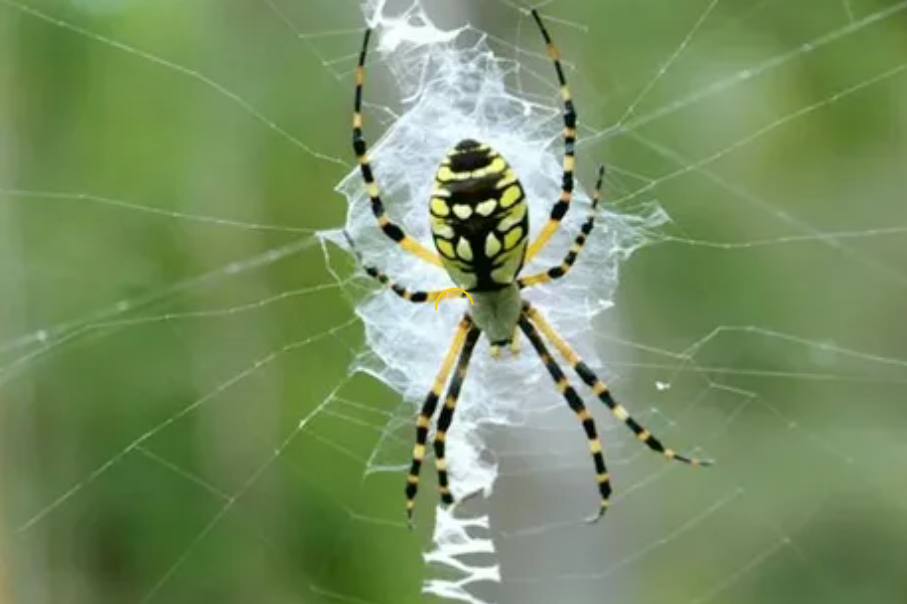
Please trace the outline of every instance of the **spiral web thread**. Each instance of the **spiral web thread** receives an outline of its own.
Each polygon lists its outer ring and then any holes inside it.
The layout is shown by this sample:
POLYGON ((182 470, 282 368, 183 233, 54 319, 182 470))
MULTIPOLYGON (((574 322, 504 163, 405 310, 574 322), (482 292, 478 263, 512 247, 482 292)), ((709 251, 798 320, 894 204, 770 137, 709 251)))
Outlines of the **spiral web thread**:
MULTIPOLYGON (((688 499, 672 498, 670 505, 657 504, 662 523, 650 525, 648 532, 621 541, 620 532, 636 531, 640 523, 610 521, 605 536, 590 531, 585 541, 570 532, 561 512, 522 523, 513 531, 481 514, 470 520, 459 517, 465 511, 473 512, 480 502, 472 501, 449 514, 439 511, 435 549, 426 556, 429 561, 458 569, 458 581, 429 583, 430 592, 478 602, 467 590, 497 578, 497 567, 465 565, 464 559, 481 548, 486 557, 500 556, 514 572, 504 574, 514 601, 578 601, 587 592, 589 601, 637 601, 640 596, 622 590, 621 581, 644 579, 647 602, 748 602, 769 597, 782 602, 784 592, 818 601, 887 601, 864 590, 867 586, 887 588, 898 598, 897 546, 903 534, 891 520, 902 517, 897 462, 904 452, 897 405, 903 398, 905 358, 894 331, 906 277, 900 263, 905 226, 897 199, 903 174, 897 170, 904 146, 891 144, 887 158, 880 158, 873 135, 903 131, 902 114, 885 111, 889 99, 903 98, 907 64, 898 49, 903 38, 897 26, 907 8, 907 2, 848 2, 818 6, 814 12, 799 6, 770 3, 749 7, 721 5, 703 29, 696 29, 717 2, 708 3, 695 21, 678 20, 681 36, 676 40, 662 40, 664 48, 642 62, 648 67, 661 65, 644 85, 650 71, 638 73, 624 93, 632 96, 616 125, 597 132, 583 131, 581 149, 599 149, 607 135, 619 132, 618 140, 632 139, 668 162, 670 168, 643 165, 632 174, 639 182, 628 192, 614 191, 616 202, 648 197, 665 186, 705 177, 705 186, 669 192, 662 197, 678 222, 674 234, 662 237, 668 254, 694 247, 702 253, 680 267, 692 275, 722 265, 747 274, 747 279, 728 281, 729 290, 708 306, 709 321, 665 334, 665 341, 625 340, 598 332, 598 338, 637 350, 644 361, 609 360, 608 369, 626 367, 656 374, 658 390, 669 391, 672 402, 711 406, 718 421, 696 431, 722 461, 721 471, 710 474, 703 487, 685 488, 688 499), (725 57, 742 32, 756 31, 762 17, 783 26, 788 35, 782 40, 754 46, 755 56, 725 57), (836 163, 816 150, 827 147, 837 153, 826 137, 838 120, 859 123, 847 140, 848 162, 836 163), (702 144, 687 148, 642 128, 657 121, 669 126, 690 123, 702 144), (752 306, 734 313, 730 303, 739 296, 770 303, 773 299, 765 287, 775 285, 783 292, 785 309, 767 313, 752 306), (684 214, 684 208, 704 198, 703 213, 729 230, 717 236, 684 214), (538 551, 533 545, 544 538, 544 567, 523 566, 506 559, 508 546, 522 554, 538 551), (643 97, 668 81, 673 74, 686 81, 662 103, 642 103, 643 97), (688 53, 712 54, 721 61, 694 61, 696 73, 685 72, 677 59, 692 41, 688 53), (825 285, 796 288, 806 276, 820 276, 847 289, 845 295, 829 296, 825 285), (783 78, 786 69, 826 84, 810 89, 783 78), (590 541, 618 545, 610 558, 588 554, 590 541), (808 192, 790 185, 793 174, 828 185, 808 192), (684 112, 701 108, 705 116, 718 122, 710 132, 684 112), (721 163, 740 153, 747 153, 745 171, 736 172, 721 163), (844 559, 832 539, 861 554, 844 559), (796 164, 766 162, 766 156, 796 157, 796 164), (565 557, 552 544, 559 539, 577 556, 565 557), (493 528, 496 542, 479 538, 493 528), (797 273, 785 272, 782 264, 798 267, 797 273), (843 310, 860 321, 840 319, 843 310), (851 161, 859 156, 870 157, 872 162, 851 161), (821 77, 826 63, 835 66, 821 77), (799 138, 808 145, 793 144, 799 138), (762 186, 774 182, 774 190, 762 186)), ((291 225, 286 218, 276 225, 256 221, 219 203, 197 212, 199 206, 145 205, 127 192, 108 189, 100 155, 61 191, 49 160, 40 177, 20 184, 5 177, 0 188, 7 236, 0 239, 4 247, 2 275, 8 284, 33 279, 40 284, 54 283, 54 288, 30 290, 31 300, 13 289, 6 291, 4 315, 13 300, 13 322, 0 343, 0 381, 8 427, 10 408, 45 405, 54 412, 80 409, 114 385, 90 375, 96 391, 83 384, 80 397, 65 401, 16 400, 15 381, 41 377, 46 362, 60 363, 48 377, 71 379, 72 373, 61 363, 116 349, 112 334, 130 340, 132 352, 145 351, 147 335, 192 334, 204 325, 261 327, 253 316, 261 310, 272 316, 282 302, 297 304, 311 294, 350 284, 348 278, 319 282, 291 290, 284 285, 273 295, 260 295, 247 279, 318 244, 311 237, 313 220, 302 207, 291 225), (69 233, 84 228, 84 238, 104 242, 92 251, 100 261, 123 253, 117 238, 104 239, 102 214, 114 208, 152 230, 160 219, 173 222, 198 252, 211 226, 234 229, 235 237, 261 232, 292 234, 303 238, 288 244, 275 244, 263 253, 227 259, 205 255, 204 269, 190 277, 171 275, 166 282, 152 281, 141 295, 122 293, 133 274, 124 267, 103 273, 94 265, 70 265, 64 257, 48 261, 22 254, 15 239, 27 231, 17 219, 14 204, 35 205, 40 201, 59 203, 58 210, 34 216, 32 226, 51 231, 62 224, 69 233), (79 291, 71 281, 51 281, 48 273, 63 272, 68 276, 98 278, 109 304, 95 308, 67 304, 65 321, 43 306, 52 298, 79 291), (246 291, 252 302, 204 301, 182 310, 184 295, 220 286, 246 291), (16 317, 17 295, 28 309, 29 322, 16 317), (65 211, 67 205, 77 208, 75 214, 65 211)), ((163 601, 192 592, 187 580, 212 577, 213 565, 200 572, 192 564, 211 561, 202 548, 238 509, 269 470, 291 456, 290 443, 316 441, 355 458, 355 449, 316 423, 327 415, 342 422, 353 439, 357 422, 344 414, 351 404, 335 395, 348 381, 337 382, 302 414, 286 438, 282 436, 232 488, 218 490, 220 475, 174 455, 154 439, 174 433, 201 408, 239 417, 243 431, 236 444, 256 442, 251 417, 237 412, 251 407, 239 387, 296 350, 313 349, 326 353, 335 336, 355 323, 346 317, 337 322, 314 325, 314 333, 296 334, 267 350, 251 347, 247 356, 207 361, 222 369, 225 375, 198 387, 198 394, 157 420, 142 414, 146 406, 158 404, 159 392, 172 392, 172 375, 155 376, 150 352, 130 362, 141 369, 142 380, 128 386, 129 414, 134 420, 115 425, 120 440, 94 452, 94 457, 55 475, 46 475, 48 496, 29 501, 12 514, 17 545, 9 559, 23 571, 5 573, 19 583, 33 583, 41 594, 53 586, 44 556, 31 565, 28 550, 43 552, 46 534, 72 528, 65 518, 81 509, 85 496, 105 494, 105 479, 118 485, 117 469, 141 477, 148 486, 176 486, 188 478, 199 500, 213 493, 220 499, 199 528, 173 522, 162 514, 175 508, 158 499, 153 510, 167 525, 148 525, 162 539, 178 533, 184 540, 163 551, 157 538, 135 543, 164 564, 142 571, 139 587, 143 603, 163 601), (173 483, 157 483, 147 465, 172 472, 173 483), (234 391, 241 403, 230 406, 234 391)), ((504 93, 501 84, 527 68, 488 57, 487 39, 471 27, 443 33, 428 25, 417 6, 402 18, 390 18, 384 3, 369 5, 368 14, 379 31, 369 71, 376 82, 386 76, 388 66, 401 90, 403 110, 394 115, 382 105, 367 105, 367 129, 374 143, 379 133, 388 132, 374 152, 391 214, 424 240, 426 189, 400 187, 403 173, 425 187, 444 147, 438 134, 466 124, 501 149, 518 168, 532 196, 534 227, 550 206, 559 169, 558 105, 554 86, 547 97, 524 97, 524 101, 504 93), (460 99, 463 114, 450 110, 453 99, 436 93, 450 89, 471 99, 460 99), (475 86, 466 89, 468 65, 475 68, 475 86), (428 98, 438 105, 429 114, 419 103, 428 98), (428 137, 439 137, 436 151, 425 144, 428 137)), ((381 473, 399 481, 407 452, 388 443, 397 428, 411 440, 415 404, 422 399, 447 341, 453 317, 464 309, 463 302, 451 301, 440 312, 411 307, 384 292, 375 291, 374 283, 359 276, 356 289, 375 292, 358 308, 367 330, 368 344, 353 370, 368 372, 405 393, 406 409, 398 418, 378 423, 385 439, 364 463, 369 474, 381 473), (421 348, 393 341, 394 335, 427 345, 421 348), (417 349, 419 357, 405 356, 410 348, 417 349)), ((19 15, 30 24, 50 27, 53 37, 75 36, 79 47, 97 45, 102 57, 135 59, 106 79, 112 87, 125 72, 143 66, 142 83, 153 85, 152 73, 160 69, 181 78, 180 91, 198 86, 212 96, 203 98, 206 107, 223 103, 234 108, 221 125, 252 119, 258 129, 290 144, 306 158, 333 165, 346 165, 344 159, 320 152, 323 143, 305 142, 270 117, 273 110, 257 110, 238 82, 223 86, 216 70, 195 65, 194 57, 171 60, 142 47, 156 48, 134 28, 121 41, 95 33, 90 21, 54 9, 46 14, 27 3, 4 0, 0 29, 16 21, 7 15, 19 15)), ((455 492, 471 493, 470 477, 488 493, 498 467, 474 465, 466 452, 484 448, 483 431, 472 424, 490 420, 513 425, 540 419, 544 408, 571 422, 530 352, 517 361, 506 360, 494 366, 479 349, 452 438, 461 448, 452 450, 455 492)), ((550 288, 557 305, 544 289, 529 294, 590 358, 591 319, 605 308, 613 290, 618 262, 644 241, 645 226, 665 219, 657 210, 642 219, 602 214, 593 240, 572 277, 550 288)), ((369 259, 415 287, 448 283, 443 273, 414 263, 379 234, 366 208, 353 206, 351 227, 369 259)), ((328 30, 327 20, 318 20, 313 33, 299 36, 306 43, 299 55, 311 54, 313 41, 324 66, 338 82, 337 92, 350 91, 352 56, 358 32, 328 30), (336 50, 323 50, 331 39, 343 40, 336 50)), ((355 594, 344 588, 332 593, 324 576, 301 578, 311 592, 333 602, 399 602, 382 594, 355 594)), ((618 495, 636 492, 622 510, 640 509, 645 486, 664 480, 662 472, 637 479, 621 488, 618 495)), ((55 455, 83 437, 84 424, 66 424, 66 430, 57 434, 53 449, 55 455)), ((541 49, 541 42, 524 26, 514 51, 524 58, 541 49)), ((538 446, 530 451, 494 450, 507 476, 507 461, 518 458, 532 465, 538 446)), ((214 345, 176 340, 166 352, 176 357, 195 346, 209 357, 214 345)), ((385 518, 348 513, 357 530, 386 525, 385 518)), ((579 176, 588 179, 598 159, 617 160, 617 152, 598 158, 583 152, 579 176)), ((362 203, 361 183, 355 173, 340 189, 356 203, 362 203)), ((574 231, 587 203, 580 193, 566 230, 574 231)), ((429 470, 418 510, 424 515, 433 498, 429 470)), ((637 21, 635 17, 625 21, 613 20, 592 29, 597 35, 637 21)), ((280 565, 268 565, 275 572, 259 579, 269 589, 280 584, 280 565)), ((562 234, 539 265, 558 256, 568 237, 562 234)), ((594 114, 585 94, 576 91, 581 118, 594 114)), ((380 86, 370 85, 365 98, 385 104, 380 86)), ((160 165, 162 179, 173 184, 180 173, 167 171, 160 165)), ((588 460, 570 456, 570 465, 587 471, 588 460)), ((75 601, 103 602, 94 592, 81 598, 66 592, 75 601)), ((90 120, 97 130, 114 117, 104 115, 90 120)), ((91 535, 75 533, 78 546, 92 544, 91 535)), ((307 475, 321 468, 321 464, 302 460, 307 475)), ((266 516, 256 515, 255 526, 267 534, 266 516)), ((234 437, 221 422, 217 435, 225 441, 234 437)), ((17 436, 29 435, 28 424, 12 426, 17 436)), ((167 115, 160 125, 175 129, 180 124, 167 115)), ((400 540, 404 523, 393 524, 393 539, 400 540)), ((204 167, 225 165, 205 154, 204 167)), ((562 40, 561 23, 551 23, 553 35, 562 40)), ((239 549, 244 568, 254 553, 239 549)), ((255 384, 257 400, 267 398, 261 383, 255 384)), ((546 469, 536 465, 531 466, 531 476, 542 476, 546 469)), ((291 33, 305 18, 288 19, 291 33)), ((196 190, 189 197, 195 204, 206 198, 196 190)), ((294 566, 289 573, 294 581, 300 580, 300 569, 294 566)), ((628 399, 636 411, 645 398, 628 399)), ((506 489, 499 485, 498 501, 506 500, 506 489)), ((359 29, 360 18, 341 24, 359 29)), ((280 17, 279 9, 266 2, 266 9, 280 17)), ((269 417, 257 404, 254 416, 269 417)), ((35 448, 21 451, 43 451, 44 444, 38 441, 35 448)), ((557 6, 544 4, 554 18, 557 6)), ((336 500, 337 508, 346 508, 346 500, 336 500)), ((467 132, 444 138, 449 143, 467 132)), ((275 56, 269 47, 269 67, 275 56)), ((595 498, 590 484, 589 503, 595 498)), ((254 460, 248 449, 242 455, 254 460)), ((298 374, 299 364, 289 370, 298 374)))

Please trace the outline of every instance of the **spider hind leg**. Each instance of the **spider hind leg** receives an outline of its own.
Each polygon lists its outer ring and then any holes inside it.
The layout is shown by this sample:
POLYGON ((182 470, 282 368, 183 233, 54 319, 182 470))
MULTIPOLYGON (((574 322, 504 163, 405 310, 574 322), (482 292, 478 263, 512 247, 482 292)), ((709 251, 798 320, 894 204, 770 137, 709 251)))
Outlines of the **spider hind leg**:
POLYGON ((572 367, 574 371, 616 418, 627 426, 643 444, 653 451, 661 454, 668 459, 694 466, 711 466, 714 461, 680 454, 664 445, 655 435, 632 417, 624 406, 617 402, 611 394, 609 389, 570 346, 563 337, 559 335, 541 314, 527 302, 525 306, 525 316, 552 344, 559 353, 572 367))
POLYGON ((452 506, 455 502, 450 489, 446 453, 446 438, 467 373, 472 354, 476 344, 482 332, 478 326, 473 325, 467 333, 458 359, 456 368, 450 383, 446 397, 438 419, 433 446, 435 455, 435 461, 438 478, 438 487, 443 506, 452 506))
POLYGON ((599 506, 595 514, 587 520, 595 523, 608 510, 612 490, 601 444, 594 421, 577 392, 569 382, 560 366, 551 355, 538 331, 530 321, 528 314, 523 314, 519 321, 519 326, 538 354, 555 384, 557 390, 561 393, 583 427, 596 472, 596 477, 600 498, 599 506))
POLYGON ((416 424, 416 442, 413 449, 410 469, 407 476, 405 490, 407 520, 412 529, 415 501, 419 484, 419 475, 425 455, 431 419, 436 409, 443 389, 449 378, 458 355, 464 347, 468 338, 477 339, 478 335, 472 337, 470 329, 475 327, 467 315, 460 322, 440 368, 435 378, 433 385, 422 406, 416 424))

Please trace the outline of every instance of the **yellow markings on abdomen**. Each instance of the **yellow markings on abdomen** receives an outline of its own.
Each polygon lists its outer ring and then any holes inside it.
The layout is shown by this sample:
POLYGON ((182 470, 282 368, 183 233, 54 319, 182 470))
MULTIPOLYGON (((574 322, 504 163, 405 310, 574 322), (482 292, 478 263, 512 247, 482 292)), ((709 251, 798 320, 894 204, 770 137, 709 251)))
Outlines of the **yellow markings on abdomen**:
POLYGON ((495 184, 495 188, 500 190, 516 182, 517 178, 515 172, 511 169, 507 169, 504 174, 504 177, 495 184))
POLYGON ((457 244, 456 250, 459 257, 467 262, 472 261, 473 257, 472 249, 470 244, 468 240, 464 237, 460 237, 457 244))
POLYGON ((472 206, 465 204, 455 204, 453 207, 453 212, 456 216, 462 220, 466 220, 471 216, 472 212, 472 206))
POLYGON ((453 239, 455 235, 454 229, 443 219, 431 218, 431 226, 432 232, 435 236, 447 239, 453 239))
POLYGON ((442 165, 437 172, 436 176, 437 180, 445 183, 453 180, 457 178, 457 176, 448 166, 442 165))
POLYGON ((476 205, 475 212, 482 216, 488 216, 493 213, 497 206, 497 200, 493 199, 488 199, 476 205))
POLYGON ((506 263, 504 265, 491 271, 491 279, 497 283, 504 284, 510 283, 514 280, 515 274, 515 267, 506 263))
POLYGON ((431 199, 430 206, 431 212, 436 215, 441 217, 448 216, 450 212, 450 209, 447 203, 443 198, 438 197, 434 197, 431 199))
POLYGON ((444 239, 435 239, 435 244, 438 250, 446 257, 451 259, 455 259, 456 255, 454 251, 452 243, 444 239))
POLYGON ((500 203, 503 208, 508 208, 518 201, 522 196, 522 190, 520 186, 516 184, 514 184, 505 189, 500 198, 500 203))
POLYGON ((500 232, 505 232, 511 229, 512 227, 521 223, 525 217, 527 212, 527 204, 521 203, 513 208, 505 217, 500 220, 496 226, 496 229, 500 232))
POLYGON ((453 281, 461 288, 468 291, 474 289, 477 284, 477 276, 472 273, 468 273, 463 271, 458 268, 447 265, 446 267, 453 281))
POLYGON ((470 173, 465 172, 462 174, 467 174, 467 177, 478 179, 495 174, 501 173, 505 171, 507 167, 507 162, 502 158, 496 157, 490 164, 483 168, 481 168, 470 173))
POLYGON ((500 252, 502 246, 500 239, 497 238, 494 233, 488 233, 487 237, 486 237, 484 250, 486 258, 492 258, 500 252))
POLYGON ((517 226, 505 234, 504 239, 504 245, 505 249, 509 250, 513 248, 522 240, 524 235, 522 227, 517 226))
POLYGON ((494 288, 513 282, 522 265, 528 236, 526 222, 528 210, 524 192, 515 173, 506 160, 489 146, 466 139, 449 152, 445 161, 438 167, 434 188, 430 197, 431 219, 430 226, 443 266, 458 287, 468 291, 478 288, 494 288))

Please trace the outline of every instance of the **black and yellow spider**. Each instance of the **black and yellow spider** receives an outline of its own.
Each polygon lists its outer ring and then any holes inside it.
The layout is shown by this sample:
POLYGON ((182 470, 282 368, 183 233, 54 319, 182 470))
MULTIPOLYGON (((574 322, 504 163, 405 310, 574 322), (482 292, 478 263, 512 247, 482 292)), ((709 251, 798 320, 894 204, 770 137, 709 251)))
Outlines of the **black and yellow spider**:
MULTIPOLYGON (((530 245, 528 235, 528 206, 522 185, 506 160, 489 146, 470 139, 460 141, 439 165, 429 205, 431 228, 437 255, 412 238, 387 216, 367 153, 367 144, 363 137, 361 106, 367 52, 371 30, 367 28, 357 66, 353 124, 353 144, 373 213, 382 231, 393 241, 422 260, 445 269, 457 287, 469 292, 475 302, 457 326, 453 339, 417 419, 416 441, 405 490, 407 515, 411 520, 431 421, 444 386, 456 364, 456 368, 436 426, 434 448, 439 490, 443 504, 453 504, 445 455, 445 441, 475 345, 483 331, 490 340, 493 354, 503 345, 513 345, 519 328, 532 344, 570 408, 582 423, 594 462, 601 501, 593 522, 607 510, 612 490, 594 420, 545 344, 546 338, 600 400, 647 446, 670 459, 693 465, 707 465, 706 461, 684 456, 666 447, 614 400, 607 387, 530 303, 521 298, 520 290, 564 277, 569 272, 592 230, 605 170, 600 167, 590 212, 561 264, 538 273, 520 277, 521 269, 547 244, 568 210, 574 187, 574 172, 577 116, 559 58, 559 53, 536 10, 531 13, 547 46, 547 53, 554 65, 564 106, 564 146, 562 191, 538 237, 530 245)), ((435 302, 444 290, 412 291, 395 282, 376 267, 363 263, 365 271, 404 299, 416 303, 435 302)))

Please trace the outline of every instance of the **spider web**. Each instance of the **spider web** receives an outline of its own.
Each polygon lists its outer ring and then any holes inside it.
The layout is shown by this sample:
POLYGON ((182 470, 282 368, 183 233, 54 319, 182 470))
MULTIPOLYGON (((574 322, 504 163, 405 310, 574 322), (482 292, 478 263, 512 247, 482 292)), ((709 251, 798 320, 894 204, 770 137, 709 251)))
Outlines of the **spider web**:
POLYGON ((436 310, 408 305, 375 288, 337 244, 337 229, 346 225, 369 259, 414 288, 445 285, 443 273, 417 264, 381 238, 366 210, 348 143, 353 75, 365 14, 377 28, 366 91, 366 130, 390 213, 424 241, 424 195, 439 156, 457 138, 480 133, 514 163, 531 195, 535 229, 558 194, 561 120, 553 71, 523 3, 319 4, 278 0, 226 2, 0 1, 0 315, 0 424, 2 431, 0 599, 21 602, 417 602, 441 598, 478 602, 902 602, 907 535, 902 402, 907 384, 903 326, 907 216, 900 199, 907 128, 907 1, 782 2, 717 0, 586 3, 557 0, 539 6, 562 52, 581 120, 577 200, 539 267, 556 262, 588 209, 588 185, 600 160, 609 167, 608 197, 593 238, 570 277, 530 295, 643 423, 672 446, 717 458, 718 466, 697 472, 651 455, 586 396, 600 426, 616 493, 611 511, 596 527, 581 521, 596 505, 594 476, 582 432, 530 350, 495 363, 480 345, 451 434, 450 461, 455 494, 480 493, 448 513, 436 509, 431 463, 425 466, 414 532, 403 521, 403 469, 409 461, 416 408, 430 383, 465 301, 449 300, 436 310))

